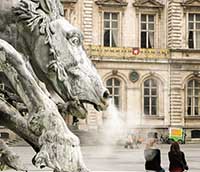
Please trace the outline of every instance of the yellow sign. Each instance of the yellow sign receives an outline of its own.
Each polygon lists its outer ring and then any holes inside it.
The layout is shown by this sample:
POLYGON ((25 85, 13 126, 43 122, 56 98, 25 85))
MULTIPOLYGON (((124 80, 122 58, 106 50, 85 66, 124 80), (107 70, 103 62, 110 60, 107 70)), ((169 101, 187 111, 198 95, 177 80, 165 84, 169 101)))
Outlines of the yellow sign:
POLYGON ((175 137, 182 137, 182 129, 174 128, 172 128, 171 131, 171 135, 175 137))

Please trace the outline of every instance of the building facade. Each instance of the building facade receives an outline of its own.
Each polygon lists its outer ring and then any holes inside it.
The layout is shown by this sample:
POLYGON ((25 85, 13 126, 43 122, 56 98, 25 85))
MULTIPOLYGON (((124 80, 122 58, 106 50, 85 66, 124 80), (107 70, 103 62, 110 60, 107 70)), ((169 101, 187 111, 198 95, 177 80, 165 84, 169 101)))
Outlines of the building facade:
MULTIPOLYGON (((124 118, 129 128, 154 129, 161 133, 168 132, 168 127, 180 127, 185 129, 188 140, 198 140, 200 137, 200 42, 200 0, 63 0, 66 18, 82 30, 85 38, 85 47, 89 55, 110 92, 115 105, 124 114, 124 118)), ((100 129, 107 114, 97 112, 89 107, 90 111, 87 120, 79 121, 79 129, 100 129)))
MULTIPOLYGON (((167 133, 169 127, 180 127, 185 129, 188 141, 192 141, 200 139, 200 40, 200 0, 61 0, 64 6, 65 18, 74 25, 78 27, 84 34, 84 45, 89 57, 91 58, 110 93, 113 102, 121 113, 128 129, 141 129, 143 133, 151 130, 155 130, 161 134, 167 133)), ((89 112, 88 116, 86 120, 79 120, 78 124, 79 130, 98 131, 103 127, 104 121, 107 117, 106 112, 101 113, 88 106, 89 112)), ((5 9, 18 0, 9 0, 0 4, 0 9, 5 9)), ((71 126, 73 122, 72 117, 67 117, 66 122, 71 126)))

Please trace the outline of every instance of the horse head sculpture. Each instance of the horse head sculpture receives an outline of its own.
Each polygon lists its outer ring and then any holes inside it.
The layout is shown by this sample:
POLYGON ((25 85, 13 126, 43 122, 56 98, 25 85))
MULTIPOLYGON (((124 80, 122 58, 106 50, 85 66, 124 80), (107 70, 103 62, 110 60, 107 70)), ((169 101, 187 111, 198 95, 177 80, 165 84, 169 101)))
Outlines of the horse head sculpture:
POLYGON ((108 105, 107 100, 109 96, 109 93, 103 85, 101 80, 95 68, 86 54, 83 48, 83 36, 81 32, 67 21, 63 16, 63 10, 59 0, 22 0, 19 5, 14 11, 23 27, 18 27, 20 36, 23 39, 20 39, 18 45, 22 45, 20 48, 25 51, 23 52, 30 57, 30 62, 35 72, 39 79, 47 83, 47 87, 53 88, 54 91, 66 102, 68 102, 68 110, 73 115, 75 115, 84 119, 87 113, 84 103, 89 103, 94 105, 95 109, 99 111, 106 109, 108 105), (26 27, 24 27, 25 23, 26 27))
POLYGON ((21 0, 13 10, 18 19, 17 24, 18 34, 16 47, 14 47, 4 40, 0 39, 0 51, 4 51, 5 55, 0 56, 0 67, 11 83, 28 110, 25 117, 21 115, 19 110, 12 105, 5 99, 0 98, 0 121, 23 138, 35 149, 36 153, 33 159, 33 164, 39 167, 43 167, 47 166, 58 172, 82 172, 89 171, 83 162, 78 137, 73 134, 68 128, 65 122, 61 116, 55 103, 48 94, 52 90, 56 92, 66 103, 68 112, 84 119, 87 113, 83 103, 88 103, 93 104, 96 110, 104 110, 108 105, 107 101, 109 96, 107 89, 103 85, 101 80, 95 68, 86 54, 83 47, 83 36, 79 30, 70 24, 63 16, 63 10, 59 0, 21 0), (43 81, 49 90, 41 86, 39 81, 43 81))

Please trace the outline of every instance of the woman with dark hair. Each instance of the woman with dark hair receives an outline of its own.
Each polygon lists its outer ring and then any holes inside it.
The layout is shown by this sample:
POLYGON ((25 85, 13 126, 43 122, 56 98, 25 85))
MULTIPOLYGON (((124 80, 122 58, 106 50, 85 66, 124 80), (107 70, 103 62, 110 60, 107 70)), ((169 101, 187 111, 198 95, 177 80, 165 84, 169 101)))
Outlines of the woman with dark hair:
POLYGON ((169 171, 172 172, 183 172, 184 170, 188 170, 188 167, 186 162, 184 153, 180 150, 180 147, 178 142, 173 142, 171 145, 170 150, 168 154, 170 164, 169 165, 169 171))

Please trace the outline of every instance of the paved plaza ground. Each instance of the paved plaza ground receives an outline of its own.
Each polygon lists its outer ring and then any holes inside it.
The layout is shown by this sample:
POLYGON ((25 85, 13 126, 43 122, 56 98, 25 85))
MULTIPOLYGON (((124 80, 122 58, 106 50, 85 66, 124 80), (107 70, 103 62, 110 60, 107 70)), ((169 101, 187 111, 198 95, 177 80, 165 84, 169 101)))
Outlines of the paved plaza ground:
MULTIPOLYGON (((138 149, 124 149, 123 146, 103 146, 100 145, 96 146, 82 146, 82 150, 85 162, 88 168, 89 168, 93 171, 98 172, 105 172, 109 171, 122 172, 130 171, 135 172, 144 172, 144 166, 143 145, 138 149)), ((189 172, 200 172, 200 144, 187 144, 185 145, 181 145, 181 149, 185 152, 186 158, 188 162, 189 168, 189 172)), ((15 146, 11 148, 15 150, 15 152, 19 153, 29 170, 35 172, 40 171, 50 172, 51 170, 47 168, 40 170, 34 167, 31 163, 31 158, 33 157, 34 153, 31 147, 25 146, 15 146)), ((165 145, 161 144, 163 145, 159 145, 162 153, 162 165, 168 172, 168 159, 167 154, 170 145, 165 145)), ((6 170, 6 172, 14 172, 14 170, 6 170)))

